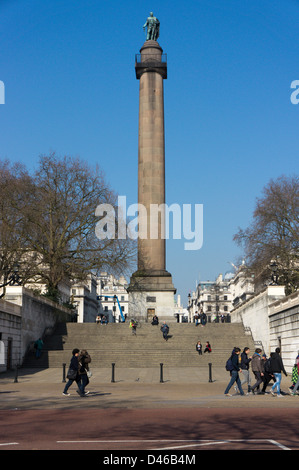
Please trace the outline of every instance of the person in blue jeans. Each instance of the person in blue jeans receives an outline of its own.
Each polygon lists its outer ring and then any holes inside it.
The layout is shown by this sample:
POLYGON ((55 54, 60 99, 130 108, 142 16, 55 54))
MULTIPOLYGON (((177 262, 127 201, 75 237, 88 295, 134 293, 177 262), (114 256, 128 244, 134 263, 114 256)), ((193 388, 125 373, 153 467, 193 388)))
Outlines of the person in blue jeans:
POLYGON ((243 372, 240 368, 239 361, 239 356, 241 351, 240 348, 235 347, 233 350, 231 358, 232 364, 233 369, 230 371, 231 377, 231 379, 224 393, 225 395, 230 396, 232 395, 229 392, 230 389, 235 382, 236 382, 237 385, 241 395, 244 396, 244 391, 243 391, 239 375, 239 371, 243 372))
POLYGON ((270 362, 272 371, 276 380, 270 391, 273 396, 275 396, 274 390, 277 388, 277 397, 282 397, 280 388, 282 376, 282 371, 287 377, 287 373, 285 370, 282 359, 280 355, 280 348, 276 348, 275 353, 271 353, 270 356, 270 362))

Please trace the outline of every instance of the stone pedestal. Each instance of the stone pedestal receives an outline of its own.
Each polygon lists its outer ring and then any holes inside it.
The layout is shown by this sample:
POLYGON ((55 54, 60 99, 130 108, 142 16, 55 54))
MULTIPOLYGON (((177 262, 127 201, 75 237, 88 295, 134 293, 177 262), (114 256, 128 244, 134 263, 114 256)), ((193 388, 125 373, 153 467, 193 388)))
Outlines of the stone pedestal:
POLYGON ((165 216, 162 210, 157 217, 151 217, 153 204, 158 208, 165 203, 165 148, 164 125, 164 102, 163 79, 167 78, 167 63, 161 47, 156 41, 149 40, 145 42, 135 63, 136 78, 140 80, 139 95, 139 130, 138 153, 138 202, 146 209, 139 216, 138 263, 138 271, 132 275, 128 289, 129 295, 129 315, 149 320, 154 311, 161 319, 174 319, 174 295, 176 291, 173 285, 171 274, 167 272, 166 267, 164 223, 165 216))

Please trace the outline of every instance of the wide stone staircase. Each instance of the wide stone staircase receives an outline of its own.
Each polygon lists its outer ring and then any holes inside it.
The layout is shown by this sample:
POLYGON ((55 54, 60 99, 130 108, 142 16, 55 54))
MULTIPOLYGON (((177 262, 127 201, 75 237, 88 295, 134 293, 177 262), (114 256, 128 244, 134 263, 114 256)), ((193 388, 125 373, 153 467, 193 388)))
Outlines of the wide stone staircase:
POLYGON ((68 365, 74 348, 87 349, 92 359, 92 368, 108 368, 113 363, 122 368, 142 368, 157 367, 161 363, 170 367, 190 367, 207 366, 209 362, 215 367, 223 367, 234 346, 238 346, 242 349, 247 346, 253 351, 254 347, 252 336, 245 332, 242 324, 234 323, 209 323, 205 326, 190 324, 169 323, 170 328, 168 341, 164 340, 159 326, 153 326, 145 322, 137 330, 137 336, 133 336, 128 323, 102 325, 93 323, 67 323, 58 324, 54 333, 44 339, 44 346, 41 357, 37 360, 32 353, 28 354, 23 363, 23 367, 37 368, 60 367, 64 364, 68 365), (200 357, 194 347, 199 339, 204 347, 207 341, 211 343, 212 353, 203 353, 200 357))

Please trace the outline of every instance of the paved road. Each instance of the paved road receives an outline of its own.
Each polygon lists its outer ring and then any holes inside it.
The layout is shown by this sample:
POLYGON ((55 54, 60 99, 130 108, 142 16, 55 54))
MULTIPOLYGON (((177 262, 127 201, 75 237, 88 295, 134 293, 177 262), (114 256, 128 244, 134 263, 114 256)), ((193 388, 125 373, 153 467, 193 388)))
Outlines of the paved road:
POLYGON ((295 420, 293 410, 285 408, 276 410, 250 409, 250 413, 245 408, 224 408, 196 408, 136 409, 138 410, 118 408, 104 410, 86 409, 75 413, 69 409, 1 411, 2 423, 0 437, 1 449, 52 450, 147 450, 159 450, 164 449, 176 451, 181 450, 193 451, 201 449, 251 449, 275 450, 286 449, 299 450, 299 439, 298 416, 295 420))
MULTIPOLYGON (((82 399, 77 395, 73 384, 70 397, 63 397, 62 370, 48 369, 44 371, 20 371, 17 383, 13 374, 0 374, 1 409, 0 450, 101 450, 100 459, 112 453, 129 452, 146 451, 146 456, 154 450, 161 453, 161 449, 174 455, 182 451, 195 456, 199 450, 230 450, 234 449, 257 450, 299 450, 299 397, 287 396, 279 398, 270 395, 225 397, 223 392, 228 381, 228 374, 220 370, 213 371, 213 381, 209 382, 208 371, 177 370, 165 371, 164 383, 160 383, 159 371, 151 370, 145 371, 127 370, 117 372, 115 383, 111 383, 111 370, 95 370, 88 387, 91 393, 82 399)), ((282 389, 287 392, 289 379, 284 377, 282 389)))

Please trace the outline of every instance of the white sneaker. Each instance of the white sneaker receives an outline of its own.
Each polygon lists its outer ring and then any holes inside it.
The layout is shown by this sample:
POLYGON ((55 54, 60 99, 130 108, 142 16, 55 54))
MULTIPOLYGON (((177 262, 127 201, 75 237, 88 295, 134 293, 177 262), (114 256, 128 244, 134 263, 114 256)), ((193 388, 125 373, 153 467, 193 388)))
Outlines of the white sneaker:
POLYGON ((65 392, 61 393, 65 396, 70 396, 70 393, 63 393, 65 392))
POLYGON ((277 397, 285 397, 281 394, 277 394, 277 397))

